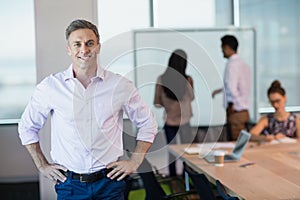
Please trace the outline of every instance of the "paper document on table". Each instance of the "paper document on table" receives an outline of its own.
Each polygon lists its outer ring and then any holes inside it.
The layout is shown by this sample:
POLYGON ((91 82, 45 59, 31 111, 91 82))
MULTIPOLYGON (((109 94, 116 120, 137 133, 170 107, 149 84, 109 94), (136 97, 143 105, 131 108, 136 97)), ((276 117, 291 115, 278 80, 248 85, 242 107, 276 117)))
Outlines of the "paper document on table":
POLYGON ((218 142, 216 143, 205 143, 197 144, 197 147, 200 148, 211 148, 215 149, 226 148, 234 148, 235 144, 234 142, 218 142))
POLYGON ((291 138, 289 137, 285 137, 280 139, 275 139, 270 142, 270 144, 274 144, 287 143, 297 143, 297 139, 291 138))
POLYGON ((218 142, 216 143, 205 143, 197 144, 197 146, 195 147, 186 147, 184 150, 185 153, 192 154, 198 154, 200 150, 209 149, 209 150, 214 149, 220 149, 225 148, 223 149, 230 148, 234 148, 235 144, 234 142, 218 142))
POLYGON ((184 149, 184 152, 188 154, 198 154, 200 150, 200 148, 196 147, 188 147, 184 149))

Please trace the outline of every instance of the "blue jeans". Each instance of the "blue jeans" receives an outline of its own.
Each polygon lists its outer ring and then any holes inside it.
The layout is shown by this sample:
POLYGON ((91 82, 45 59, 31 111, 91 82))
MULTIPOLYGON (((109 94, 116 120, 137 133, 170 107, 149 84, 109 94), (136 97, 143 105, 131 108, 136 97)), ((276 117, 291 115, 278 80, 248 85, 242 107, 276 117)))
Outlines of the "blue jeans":
POLYGON ((78 180, 71 179, 72 175, 70 175, 65 182, 61 183, 55 185, 55 189, 57 194, 57 200, 124 200, 125 181, 123 179, 122 181, 112 180, 106 177, 98 181, 92 182, 91 183, 81 182, 78 180))

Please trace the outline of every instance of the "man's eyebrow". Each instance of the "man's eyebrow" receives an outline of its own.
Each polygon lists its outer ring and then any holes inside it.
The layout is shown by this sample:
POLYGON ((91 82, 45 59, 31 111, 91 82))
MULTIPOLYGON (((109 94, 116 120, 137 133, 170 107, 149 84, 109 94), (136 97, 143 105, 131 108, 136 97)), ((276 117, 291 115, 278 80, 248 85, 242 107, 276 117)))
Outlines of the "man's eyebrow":
POLYGON ((80 43, 80 41, 74 41, 70 44, 76 44, 80 43))
POLYGON ((89 40, 85 43, 94 42, 96 41, 92 39, 91 39, 89 40))
MULTIPOLYGON (((94 42, 95 44, 96 41, 92 39, 89 40, 84 43, 86 44, 92 42, 94 42)), ((74 41, 70 44, 80 44, 82 42, 78 40, 79 41, 74 41)))
MULTIPOLYGON (((95 42, 95 40, 91 39, 85 42, 86 43, 91 42, 95 42)), ((74 41, 71 43, 81 43, 81 41, 77 40, 79 41, 74 41)))

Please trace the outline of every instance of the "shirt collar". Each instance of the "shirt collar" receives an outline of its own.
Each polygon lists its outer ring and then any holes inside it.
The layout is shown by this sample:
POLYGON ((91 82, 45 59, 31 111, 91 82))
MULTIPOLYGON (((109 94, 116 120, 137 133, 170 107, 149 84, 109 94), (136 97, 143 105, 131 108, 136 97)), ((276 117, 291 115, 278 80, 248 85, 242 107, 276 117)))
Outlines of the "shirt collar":
MULTIPOLYGON (((75 78, 74 75, 73 70, 73 66, 72 64, 64 71, 63 75, 64 73, 64 80, 66 81, 70 79, 74 79, 75 78)), ((97 68, 97 73, 95 77, 92 79, 99 78, 102 80, 104 80, 105 76, 105 72, 103 68, 99 66, 97 68)))
POLYGON ((232 60, 238 58, 238 54, 234 54, 230 56, 229 59, 230 60, 232 60))
POLYGON ((97 73, 96 77, 98 77, 103 80, 104 80, 105 76, 105 70, 100 66, 99 65, 97 69, 97 73))

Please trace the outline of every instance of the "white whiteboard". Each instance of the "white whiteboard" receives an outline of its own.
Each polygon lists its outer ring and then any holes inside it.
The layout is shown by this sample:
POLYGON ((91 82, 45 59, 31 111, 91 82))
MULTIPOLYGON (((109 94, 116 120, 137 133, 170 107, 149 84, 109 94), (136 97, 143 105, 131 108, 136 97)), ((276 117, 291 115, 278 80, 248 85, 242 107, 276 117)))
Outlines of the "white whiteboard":
POLYGON ((176 49, 182 49, 187 53, 188 59, 187 74, 193 77, 194 82, 195 100, 192 102, 193 114, 191 121, 191 126, 197 126, 220 125, 225 123, 225 110, 223 106, 223 94, 219 94, 213 99, 211 96, 212 90, 223 87, 223 72, 227 61, 223 56, 221 49, 221 43, 220 38, 226 34, 231 34, 237 37, 239 42, 238 53, 243 60, 251 66, 252 78, 252 90, 250 116, 251 120, 256 121, 256 112, 255 63, 255 30, 252 28, 231 28, 217 29, 181 29, 177 30, 155 29, 149 29, 137 30, 133 31, 134 50, 135 81, 140 93, 142 97, 152 108, 160 127, 164 125, 163 116, 163 109, 154 108, 153 104, 155 89, 155 84, 158 76, 164 72, 167 66, 170 55, 176 49))

